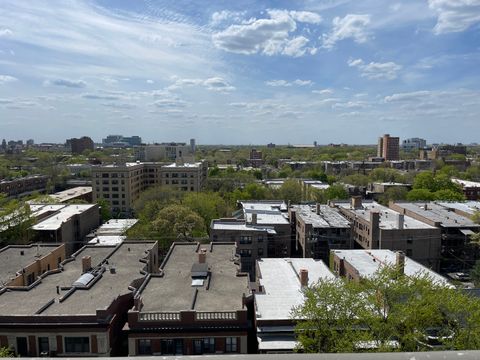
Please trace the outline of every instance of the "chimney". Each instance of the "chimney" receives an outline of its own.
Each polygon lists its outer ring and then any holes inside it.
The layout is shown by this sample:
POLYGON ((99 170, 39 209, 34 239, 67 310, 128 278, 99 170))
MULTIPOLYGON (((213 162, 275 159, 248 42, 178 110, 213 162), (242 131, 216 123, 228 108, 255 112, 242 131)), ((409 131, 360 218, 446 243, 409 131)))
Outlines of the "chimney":
POLYGON ((83 257, 82 258, 82 273, 86 273, 87 272, 92 268, 91 263, 91 257, 89 256, 85 256, 83 257))
POLYGON ((207 251, 205 248, 201 248, 199 251, 198 256, 198 260, 200 264, 206 263, 206 259, 207 251))
POLYGON ((321 206, 320 208, 320 203, 316 203, 316 214, 319 215, 320 215, 320 210, 321 206))
POLYGON ((302 287, 304 287, 308 286, 308 270, 304 268, 300 269, 300 283, 302 287))
POLYGON ((251 224, 253 225, 257 225, 257 213, 252 213, 252 217, 251 224))
POLYGON ((404 226, 404 214, 398 214, 398 228, 399 230, 403 230, 404 226))
POLYGON ((404 274, 405 260, 405 256, 404 252, 400 251, 397 251, 396 254, 396 266, 400 274, 402 275, 404 274))
POLYGON ((353 209, 357 209, 362 208, 362 197, 360 196, 353 196, 351 199, 351 205, 353 209))

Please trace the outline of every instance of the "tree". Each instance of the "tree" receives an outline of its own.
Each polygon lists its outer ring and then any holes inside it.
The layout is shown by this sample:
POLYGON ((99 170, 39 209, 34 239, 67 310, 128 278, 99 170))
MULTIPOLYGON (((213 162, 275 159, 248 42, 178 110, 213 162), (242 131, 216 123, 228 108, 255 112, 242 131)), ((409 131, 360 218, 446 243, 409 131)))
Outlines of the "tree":
POLYGON ((302 185, 298 181, 291 179, 284 181, 282 186, 278 190, 278 197, 282 199, 287 202, 289 201, 292 203, 297 203, 301 202, 302 198, 302 185))
POLYGON ((380 195, 379 201, 381 204, 388 205, 389 201, 405 200, 407 196, 408 190, 404 187, 391 187, 386 190, 382 195, 380 195))
POLYGON ((369 278, 365 278, 357 282, 342 280, 321 280, 315 285, 304 290, 305 302, 292 311, 293 318, 298 319, 296 330, 301 349, 306 352, 349 352, 362 350, 379 351, 414 351, 429 350, 432 337, 445 349, 459 350, 476 349, 480 344, 480 328, 477 323, 480 319, 480 300, 461 291, 437 282, 424 274, 418 273, 412 276, 406 276, 395 267, 384 266, 369 278))
POLYGON ((326 204, 330 200, 343 200, 349 198, 349 194, 342 185, 336 184, 337 185, 332 185, 328 188, 324 190, 317 190, 313 191, 313 198, 316 202, 326 204))
POLYGON ((98 199, 97 202, 98 206, 99 204, 100 216, 103 222, 105 222, 111 219, 111 208, 109 202, 105 199, 98 199))
POLYGON ((210 192, 202 193, 194 193, 192 192, 185 195, 182 201, 182 204, 198 214, 203 218, 206 228, 210 227, 211 220, 214 219, 227 216, 230 209, 227 204, 225 200, 217 193, 210 192))
POLYGON ((35 224, 35 219, 31 214, 30 206, 26 203, 19 202, 18 200, 7 200, 3 198, 0 198, 0 245, 29 243, 32 233, 31 227, 35 224))
POLYGON ((409 201, 430 201, 434 200, 434 195, 430 190, 423 188, 419 188, 417 189, 413 189, 407 193, 406 198, 409 201))
POLYGON ((13 358, 15 356, 14 352, 10 349, 5 347, 1 347, 0 350, 0 358, 13 358))
POLYGON ((476 260, 475 264, 470 271, 470 276, 474 283, 477 288, 480 286, 480 260, 476 260))
POLYGON ((465 200, 465 196, 461 192, 455 191, 451 189, 443 189, 437 191, 433 193, 434 200, 455 201, 461 201, 465 200))

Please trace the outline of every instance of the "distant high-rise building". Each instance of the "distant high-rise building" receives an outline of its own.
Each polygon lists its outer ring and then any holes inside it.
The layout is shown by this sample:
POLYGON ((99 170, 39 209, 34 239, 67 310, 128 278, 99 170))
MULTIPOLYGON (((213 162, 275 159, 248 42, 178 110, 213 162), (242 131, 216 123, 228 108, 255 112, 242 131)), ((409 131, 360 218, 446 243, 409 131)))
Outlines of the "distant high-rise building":
POLYGON ((71 148, 71 152, 74 154, 81 154, 86 150, 94 150, 94 143, 93 141, 90 137, 84 136, 80 138, 72 138, 67 140, 66 142, 66 146, 71 148))
POLYGON ((28 145, 26 146, 30 146, 34 145, 34 140, 32 139, 28 139, 26 143, 28 145))
POLYGON ((6 150, 7 148, 7 143, 5 139, 3 139, 2 142, 1 146, 2 150, 6 150))
POLYGON ((417 138, 410 138, 402 141, 402 149, 405 150, 409 151, 410 150, 417 150, 426 147, 426 141, 425 139, 417 138))
POLYGON ((399 137, 392 137, 388 134, 383 135, 385 136, 379 138, 377 148, 377 156, 382 157, 387 161, 392 161, 399 160, 400 156, 399 155, 399 137))
POLYGON ((190 150, 192 154, 195 154, 196 148, 196 143, 194 138, 190 139, 190 150))
POLYGON ((123 135, 108 135, 106 138, 102 139, 102 145, 105 147, 129 147, 138 146, 142 144, 142 140, 141 137, 137 136, 124 137, 123 135))
POLYGON ((135 147, 135 160, 146 162, 158 161, 193 162, 194 160, 194 154, 191 150, 191 145, 189 146, 185 143, 177 143, 173 142, 171 143, 151 144, 143 145, 135 147))
POLYGON ((250 161, 250 165, 254 167, 260 167, 262 164, 263 166, 263 156, 262 151, 258 151, 255 149, 251 149, 249 163, 250 161))

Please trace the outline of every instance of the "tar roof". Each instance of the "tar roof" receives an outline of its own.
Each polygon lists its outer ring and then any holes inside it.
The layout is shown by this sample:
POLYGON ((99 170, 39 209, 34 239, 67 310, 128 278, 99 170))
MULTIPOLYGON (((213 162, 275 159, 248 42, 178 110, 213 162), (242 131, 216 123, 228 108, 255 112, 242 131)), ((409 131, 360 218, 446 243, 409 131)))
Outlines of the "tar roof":
POLYGON ((112 219, 107 221, 107 222, 103 224, 93 232, 96 235, 121 235, 127 230, 133 226, 138 222, 138 219, 112 219))
MULTIPOLYGON (((392 266, 396 264, 396 253, 390 250, 380 250, 334 250, 335 255, 341 259, 343 259, 353 266, 358 272, 361 277, 372 277, 380 268, 380 267, 385 265, 392 266)), ((426 275, 439 284, 450 285, 446 279, 440 275, 417 262, 405 256, 405 262, 404 273, 409 276, 420 275, 426 275)))
POLYGON ((255 299, 257 311, 257 320, 273 320, 290 319, 292 307, 302 304, 304 300, 301 290, 301 286, 299 278, 300 269, 308 269, 309 286, 315 284, 320 278, 329 279, 334 279, 335 277, 321 260, 316 260, 309 258, 265 258, 257 261, 261 278, 258 280, 264 289, 264 293, 255 293, 255 299))
POLYGON ((263 225, 267 225, 274 224, 272 225, 290 224, 286 214, 282 213, 279 211, 256 211, 244 210, 244 217, 248 223, 252 223, 252 214, 257 214, 257 224, 263 225))
POLYGON ((260 211, 286 211, 287 207, 286 203, 282 200, 265 200, 263 201, 239 201, 242 206, 243 210, 260 211))
POLYGON ((470 219, 446 208, 434 202, 395 202, 396 205, 413 212, 434 222, 440 223, 442 227, 473 227, 480 228, 480 225, 476 224, 470 219))
POLYGON ((242 300, 243 294, 248 295, 248 276, 237 276, 238 267, 234 262, 235 244, 220 244, 202 245, 207 249, 206 262, 210 269, 210 279, 206 279, 202 286, 192 286, 192 276, 191 271, 193 263, 198 263, 197 244, 173 244, 170 254, 163 268, 164 277, 152 277, 141 294, 143 305, 142 312, 157 312, 190 310, 201 311, 234 311, 242 309, 242 300), (198 288, 198 293, 194 296, 198 288))
POLYGON ((11 245, 0 249, 0 288, 5 283, 16 277, 16 273, 29 265, 51 253, 55 249, 59 247, 59 245, 51 244, 53 245, 45 244, 32 244, 30 245, 11 245))
MULTIPOLYGON (((357 216, 366 220, 370 221, 370 212, 378 212, 380 215, 380 229, 387 230, 399 230, 399 213, 375 202, 369 202, 363 201, 362 208, 352 208, 350 202, 335 201, 335 204, 354 213, 357 216)), ((433 229, 434 227, 417 220, 411 217, 405 215, 403 229, 433 229)))
POLYGON ((316 209, 316 205, 298 205, 293 207, 296 209, 296 216, 301 218, 305 223, 310 224, 315 228, 349 228, 350 224, 337 210, 326 205, 320 205, 319 214, 317 214, 316 209))
POLYGON ((32 315, 44 307, 49 301, 54 300, 52 304, 43 311, 40 315, 95 315, 98 309, 106 309, 118 296, 132 292, 128 288, 133 280, 145 277, 140 272, 146 265, 140 261, 155 244, 151 242, 137 242, 135 243, 124 243, 116 247, 96 247, 86 246, 74 255, 74 260, 64 262, 63 271, 45 276, 41 282, 28 291, 8 291, 0 295, 0 315, 32 315), (61 290, 62 287, 71 288, 73 283, 82 276, 82 260, 83 256, 91 256, 92 268, 98 267, 106 258, 109 265, 104 265, 107 269, 93 286, 88 289, 77 290, 63 301, 59 303, 58 299, 65 295, 68 290, 61 290), (111 273, 107 268, 115 266, 115 272, 111 273), (57 294, 57 286, 60 286, 60 294, 57 294))

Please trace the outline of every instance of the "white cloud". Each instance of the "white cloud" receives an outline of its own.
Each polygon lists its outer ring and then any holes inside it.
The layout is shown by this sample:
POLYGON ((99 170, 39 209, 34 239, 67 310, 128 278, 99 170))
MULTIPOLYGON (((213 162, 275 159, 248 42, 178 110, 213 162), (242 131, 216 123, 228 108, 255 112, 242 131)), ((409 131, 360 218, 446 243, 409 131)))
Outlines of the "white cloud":
POLYGON ((147 78, 146 83, 150 84, 154 84, 154 80, 148 79, 147 78))
POLYGON ((386 103, 397 102, 404 102, 419 101, 431 95, 431 91, 415 91, 417 92, 399 93, 393 94, 385 97, 384 100, 386 103))
POLYGON ((235 11, 221 10, 223 11, 214 12, 211 16, 211 24, 213 25, 217 25, 222 23, 228 20, 232 20, 236 22, 239 22, 246 12, 244 11, 241 12, 235 11))
POLYGON ((297 57, 307 54, 314 54, 316 51, 314 47, 306 47, 310 40, 304 36, 290 37, 291 33, 297 30, 297 22, 317 23, 322 20, 317 14, 306 12, 290 12, 283 10, 268 10, 267 13, 270 18, 252 19, 244 23, 231 25, 224 30, 213 35, 212 39, 215 46, 226 51, 248 55, 258 53, 270 56, 275 55, 283 55, 297 57))
POLYGON ((72 88, 83 88, 87 86, 86 82, 82 80, 74 80, 66 79, 58 78, 60 79, 56 79, 46 80, 44 83, 45 86, 58 86, 72 88))
POLYGON ((428 0, 429 7, 438 14, 437 23, 433 30, 435 34, 438 34, 454 32, 460 32, 465 30, 480 22, 480 0, 428 0))
POLYGON ((186 102, 177 98, 171 98, 169 99, 161 99, 154 102, 154 105, 159 108, 183 108, 187 106, 186 102))
POLYGON ((313 84, 314 83, 310 80, 305 80, 297 79, 293 81, 290 82, 282 79, 283 80, 274 80, 266 81, 265 84, 269 86, 276 87, 289 87, 294 85, 299 86, 309 86, 313 84))
POLYGON ((18 80, 18 79, 12 76, 8 75, 0 75, 0 85, 2 85, 10 82, 14 82, 18 80))
POLYGON ((383 80, 393 80, 397 78, 397 74, 403 67, 393 62, 380 63, 376 62, 371 62, 367 64, 361 59, 356 59, 354 60, 349 60, 347 64, 351 67, 356 67, 360 70, 361 76, 368 79, 383 80))
POLYGON ((367 28, 370 23, 370 15, 366 14, 347 14, 344 18, 336 17, 332 20, 333 28, 329 34, 323 34, 322 38, 323 40, 323 47, 330 49, 334 47, 337 42, 342 40, 351 38, 358 43, 363 43, 367 41, 369 37, 369 33, 367 28))
POLYGON ((5 36, 9 36, 13 34, 13 33, 10 29, 6 28, 0 28, 0 37, 5 36))
POLYGON ((211 77, 213 78, 206 79, 203 83, 204 86, 209 90, 211 90, 221 92, 229 92, 235 90, 235 87, 229 84, 227 81, 220 77, 211 77))
POLYGON ((329 89, 322 89, 320 90, 312 90, 312 93, 316 94, 325 95, 329 95, 333 93, 333 90, 329 89))

